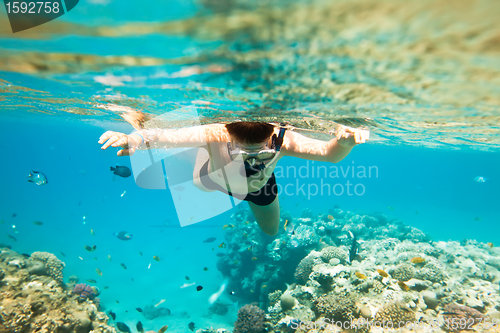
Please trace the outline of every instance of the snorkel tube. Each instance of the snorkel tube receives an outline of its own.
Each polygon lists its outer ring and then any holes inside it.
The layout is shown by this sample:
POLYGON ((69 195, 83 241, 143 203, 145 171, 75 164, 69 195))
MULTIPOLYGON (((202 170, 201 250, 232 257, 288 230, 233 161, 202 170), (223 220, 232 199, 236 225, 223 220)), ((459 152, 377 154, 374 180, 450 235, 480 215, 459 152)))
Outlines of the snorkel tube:
POLYGON ((278 159, 282 145, 284 140, 284 136, 287 128, 281 127, 277 137, 275 133, 272 138, 272 148, 277 152, 272 159, 266 162, 262 162, 258 164, 251 165, 249 162, 245 161, 244 164, 246 175, 250 176, 259 172, 263 170, 270 165, 272 165, 278 159))

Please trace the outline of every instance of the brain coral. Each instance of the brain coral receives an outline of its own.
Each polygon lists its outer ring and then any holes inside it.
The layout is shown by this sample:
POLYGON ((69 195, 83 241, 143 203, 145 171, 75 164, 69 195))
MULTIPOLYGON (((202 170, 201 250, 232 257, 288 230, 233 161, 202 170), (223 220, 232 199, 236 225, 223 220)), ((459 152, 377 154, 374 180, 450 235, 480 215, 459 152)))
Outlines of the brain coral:
POLYGON ((63 280, 63 269, 65 264, 61 261, 54 255, 50 253, 46 252, 35 252, 31 255, 30 260, 39 261, 43 263, 45 267, 45 272, 56 281, 61 283, 63 280))
POLYGON ((393 302, 386 305, 381 309, 377 313, 375 317, 375 321, 379 323, 383 327, 392 328, 398 328, 402 327, 406 324, 414 322, 416 320, 414 312, 403 303, 399 302, 393 302))
POLYGON ((234 325, 234 333, 262 333, 266 332, 265 319, 265 313, 261 309, 256 306, 252 305, 245 305, 238 310, 237 319, 234 325))
POLYGON ((395 279, 402 281, 407 281, 414 277, 415 275, 415 271, 413 267, 407 264, 401 264, 395 269, 391 272, 391 276, 395 279))
POLYGON ((345 261, 347 257, 347 253, 341 249, 333 246, 331 246, 324 248, 321 252, 321 259, 326 262, 329 262, 332 258, 336 258, 340 260, 341 261, 345 261))
POLYGON ((354 300, 348 295, 336 295, 330 294, 328 295, 319 297, 314 300, 315 308, 318 315, 330 319, 337 321, 349 321, 355 318, 353 314, 357 312, 357 308, 354 300))
POLYGON ((314 265, 316 265, 316 258, 312 256, 307 256, 301 260, 296 268, 294 276, 300 282, 298 283, 303 283, 307 282, 312 271, 314 265))

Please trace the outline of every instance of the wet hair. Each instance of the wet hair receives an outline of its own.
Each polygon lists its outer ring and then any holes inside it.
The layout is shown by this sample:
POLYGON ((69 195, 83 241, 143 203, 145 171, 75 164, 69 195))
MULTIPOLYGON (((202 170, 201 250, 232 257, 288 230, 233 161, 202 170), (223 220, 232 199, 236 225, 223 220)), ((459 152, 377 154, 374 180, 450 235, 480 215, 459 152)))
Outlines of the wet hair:
POLYGON ((250 144, 260 143, 270 138, 273 133, 274 129, 274 125, 269 124, 264 122, 233 122, 235 123, 226 124, 225 126, 228 132, 233 138, 239 142, 243 143, 250 144))

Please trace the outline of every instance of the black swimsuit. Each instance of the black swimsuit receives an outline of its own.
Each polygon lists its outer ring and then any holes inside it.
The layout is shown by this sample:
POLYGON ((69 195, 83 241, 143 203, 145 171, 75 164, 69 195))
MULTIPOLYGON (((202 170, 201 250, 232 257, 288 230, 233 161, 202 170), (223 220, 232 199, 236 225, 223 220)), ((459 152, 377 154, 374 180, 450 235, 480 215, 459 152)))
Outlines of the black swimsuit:
POLYGON ((241 200, 249 201, 259 206, 265 206, 271 204, 276 199, 277 195, 277 186, 275 176, 273 172, 271 176, 266 184, 260 189, 256 191, 245 194, 241 194, 231 193, 208 177, 208 166, 209 160, 200 168, 200 181, 207 189, 214 190, 218 190, 229 195, 241 200))

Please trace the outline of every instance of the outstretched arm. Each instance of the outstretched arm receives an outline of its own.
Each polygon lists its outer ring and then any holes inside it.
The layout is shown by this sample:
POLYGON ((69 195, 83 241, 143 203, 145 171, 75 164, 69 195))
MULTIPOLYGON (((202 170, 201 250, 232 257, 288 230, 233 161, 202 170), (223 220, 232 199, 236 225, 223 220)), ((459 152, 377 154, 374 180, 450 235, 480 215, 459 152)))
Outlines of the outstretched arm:
POLYGON ((310 160, 323 161, 337 163, 346 157, 355 145, 366 142, 369 137, 369 132, 367 131, 350 128, 342 125, 337 132, 336 137, 329 141, 325 141, 309 138, 293 131, 286 132, 283 148, 284 155, 289 156, 297 157, 310 160))
POLYGON ((224 125, 216 124, 204 125, 178 129, 159 129, 139 130, 129 135, 122 133, 110 131, 105 132, 100 138, 98 142, 103 145, 101 149, 106 149, 109 147, 118 147, 123 148, 117 152, 117 156, 123 156, 132 155, 137 149, 141 150, 153 148, 161 148, 200 147, 205 146, 210 142, 224 140, 227 135, 224 125))

